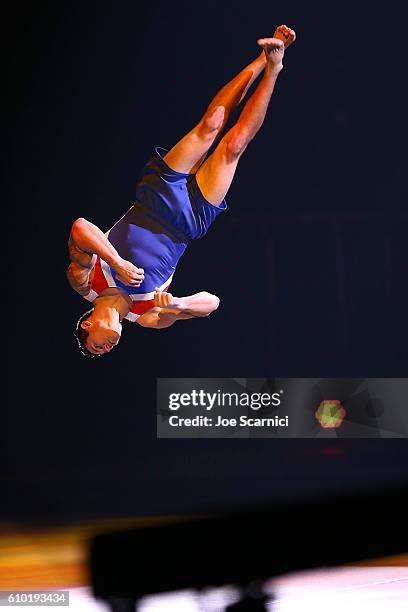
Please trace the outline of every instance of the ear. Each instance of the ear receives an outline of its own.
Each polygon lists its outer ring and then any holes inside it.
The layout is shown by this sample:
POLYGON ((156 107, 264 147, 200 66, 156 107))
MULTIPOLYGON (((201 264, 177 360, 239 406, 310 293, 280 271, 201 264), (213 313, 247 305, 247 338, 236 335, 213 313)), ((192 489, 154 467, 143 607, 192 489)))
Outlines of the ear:
POLYGON ((85 330, 90 330, 88 329, 92 326, 92 322, 88 320, 85 320, 81 322, 80 327, 85 330))

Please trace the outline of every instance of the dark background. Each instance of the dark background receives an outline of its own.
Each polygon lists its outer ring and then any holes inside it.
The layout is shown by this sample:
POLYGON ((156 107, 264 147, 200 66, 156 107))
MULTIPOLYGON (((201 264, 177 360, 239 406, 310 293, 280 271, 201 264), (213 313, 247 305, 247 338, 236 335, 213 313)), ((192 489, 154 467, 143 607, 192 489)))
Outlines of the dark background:
POLYGON ((157 377, 263 376, 300 377, 406 377, 408 372, 406 143, 404 139, 406 58, 403 3, 296 1, 244 3, 210 1, 199 4, 185 1, 144 3, 126 1, 15 4, 8 72, 10 103, 7 123, 11 130, 11 163, 6 165, 11 194, 7 210, 9 244, 7 253, 9 313, 3 324, 11 338, 7 355, 9 397, 3 408, 2 447, 6 454, 3 475, 8 500, 2 507, 7 517, 67 518, 76 516, 162 514, 240 505, 281 496, 330 492, 335 487, 369 486, 405 477, 406 445, 404 440, 237 440, 156 440, 155 383, 157 377), (66 283, 67 241, 71 223, 81 215, 107 230, 127 209, 133 200, 137 176, 156 145, 169 148, 195 124, 216 91, 258 54, 257 37, 271 35, 280 22, 295 28, 299 38, 287 53, 265 124, 243 157, 227 200, 229 207, 202 241, 195 242, 181 261, 171 290, 178 296, 206 289, 220 296, 221 308, 208 319, 183 322, 159 333, 127 324, 119 348, 101 360, 86 360, 78 353, 73 335, 74 322, 88 305, 66 283))

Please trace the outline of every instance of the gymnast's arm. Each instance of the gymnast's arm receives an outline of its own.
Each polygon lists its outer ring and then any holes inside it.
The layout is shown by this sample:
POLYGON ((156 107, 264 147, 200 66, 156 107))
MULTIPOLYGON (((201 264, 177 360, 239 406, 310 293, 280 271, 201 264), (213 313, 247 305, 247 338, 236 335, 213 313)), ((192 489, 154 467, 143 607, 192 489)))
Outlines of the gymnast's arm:
POLYGON ((132 263, 122 258, 114 247, 102 231, 97 226, 83 218, 78 218, 72 225, 71 232, 68 244, 71 260, 80 266, 90 269, 95 265, 97 255, 116 271, 118 279, 127 285, 138 287, 144 279, 144 269, 138 268, 132 263))
POLYGON ((142 315, 137 319, 137 323, 143 327, 155 329, 161 329, 169 327, 173 324, 180 318, 176 312, 166 311, 168 310, 158 307, 153 307, 142 315))
POLYGON ((73 289, 83 296, 87 296, 91 288, 92 276, 93 276, 92 271, 96 261, 96 255, 91 252, 88 252, 80 248, 76 238, 78 222, 75 222, 72 227, 68 242, 68 249, 71 262, 67 270, 67 279, 73 289))
POLYGON ((178 298, 167 292, 163 292, 156 288, 154 300, 156 305, 138 318, 137 322, 144 327, 148 327, 158 329, 168 327, 178 320, 183 320, 193 318, 206 317, 219 307, 219 298, 205 291, 189 296, 178 298))
POLYGON ((90 291, 92 282, 92 271, 90 268, 82 266, 74 261, 72 261, 67 270, 67 277, 68 281, 73 289, 83 296, 88 295, 90 291))

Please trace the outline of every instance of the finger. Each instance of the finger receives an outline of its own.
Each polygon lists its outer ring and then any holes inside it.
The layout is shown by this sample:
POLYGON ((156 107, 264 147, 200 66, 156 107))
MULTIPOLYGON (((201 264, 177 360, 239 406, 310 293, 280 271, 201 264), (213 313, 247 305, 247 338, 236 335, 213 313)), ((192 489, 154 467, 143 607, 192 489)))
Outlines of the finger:
POLYGON ((136 279, 125 277, 126 276, 117 275, 117 277, 116 278, 125 285, 134 287, 133 286, 137 287, 140 286, 141 283, 142 282, 136 279))

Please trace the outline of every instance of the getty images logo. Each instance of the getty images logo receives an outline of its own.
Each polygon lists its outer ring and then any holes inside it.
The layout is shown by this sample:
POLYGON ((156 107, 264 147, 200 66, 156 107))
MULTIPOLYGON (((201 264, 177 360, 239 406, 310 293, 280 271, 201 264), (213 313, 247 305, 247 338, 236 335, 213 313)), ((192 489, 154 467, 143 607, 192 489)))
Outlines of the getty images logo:
POLYGON ((240 392, 226 392, 219 389, 215 392, 209 392, 202 389, 193 389, 189 392, 179 393, 169 393, 169 409, 174 411, 184 407, 188 407, 192 406, 204 408, 205 410, 210 411, 215 407, 244 407, 249 408, 255 411, 267 407, 278 407, 281 403, 281 396, 284 392, 282 389, 278 392, 273 393, 244 391, 240 392))

